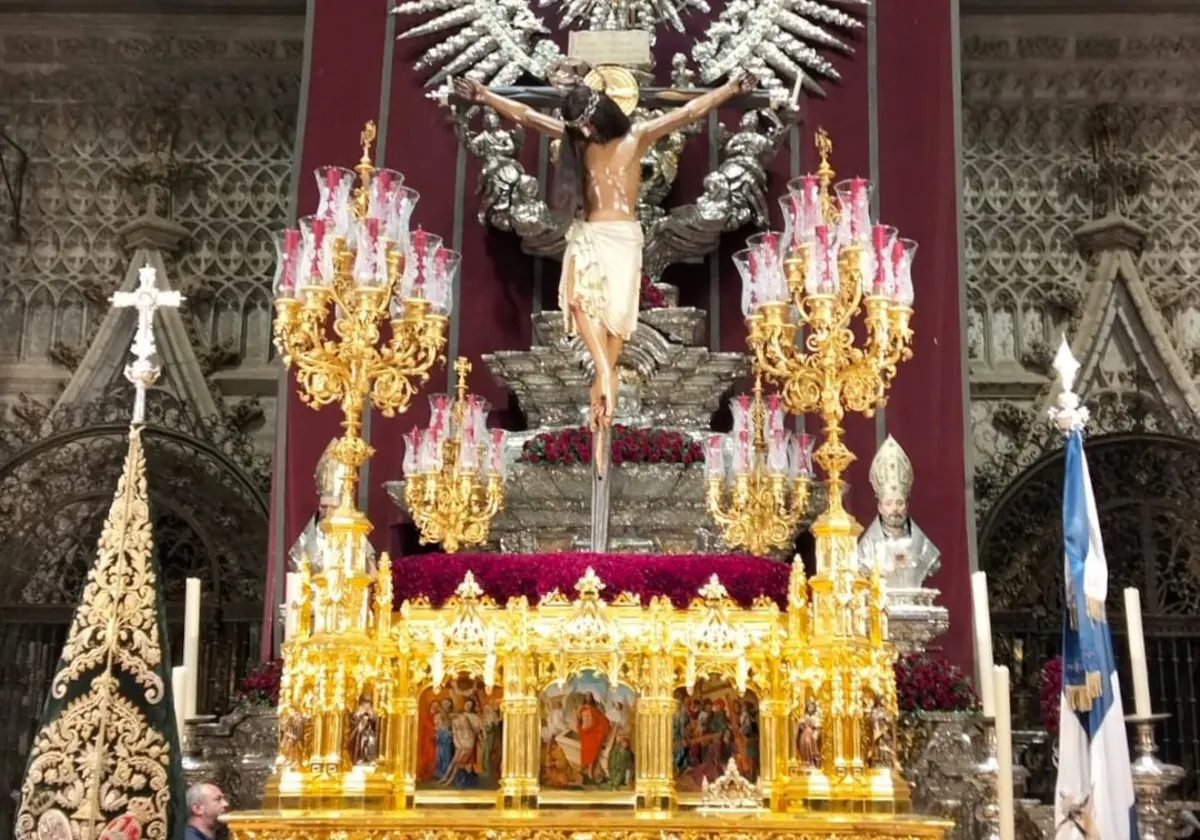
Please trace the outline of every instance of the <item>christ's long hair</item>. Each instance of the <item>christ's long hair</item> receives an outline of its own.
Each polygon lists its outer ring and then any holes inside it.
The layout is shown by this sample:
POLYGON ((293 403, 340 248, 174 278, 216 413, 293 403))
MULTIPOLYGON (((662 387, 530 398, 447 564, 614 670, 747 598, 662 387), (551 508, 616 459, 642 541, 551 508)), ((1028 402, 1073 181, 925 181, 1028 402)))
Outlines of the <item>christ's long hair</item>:
POLYGON ((562 117, 566 126, 560 147, 555 187, 555 209, 572 219, 581 216, 585 210, 585 192, 584 149, 589 142, 603 144, 628 134, 632 127, 630 119, 606 93, 596 91, 586 85, 577 84, 566 93, 562 106, 562 117), (597 101, 586 124, 578 127, 570 124, 585 115, 593 96, 597 101))

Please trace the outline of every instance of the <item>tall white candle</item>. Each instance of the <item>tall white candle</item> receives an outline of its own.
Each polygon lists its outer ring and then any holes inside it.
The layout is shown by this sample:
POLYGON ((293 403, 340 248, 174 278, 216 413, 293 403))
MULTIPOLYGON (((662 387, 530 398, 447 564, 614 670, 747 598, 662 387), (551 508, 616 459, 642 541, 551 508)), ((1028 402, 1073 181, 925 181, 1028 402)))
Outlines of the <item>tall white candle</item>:
POLYGON ((295 631, 298 623, 298 617, 296 606, 300 596, 300 574, 296 572, 287 572, 285 582, 285 620, 284 639, 291 638, 295 631))
POLYGON ((994 666, 995 714, 995 728, 997 741, 998 777, 998 797, 1000 812, 999 840, 1015 840, 1015 805, 1013 775, 1012 729, 1010 703, 1009 669, 1004 666, 994 666))
POLYGON ((993 717, 996 713, 993 668, 994 664, 990 618, 990 609, 987 588, 987 577, 985 572, 974 572, 971 577, 973 613, 973 624, 977 670, 980 681, 979 689, 985 717, 993 717))
POLYGON ((187 674, 187 679, 184 708, 186 717, 194 717, 197 711, 200 621, 201 593, 199 578, 187 578, 186 583, 183 664, 187 674))
POLYGON ((1136 716, 1145 718, 1150 716, 1152 712, 1145 641, 1139 590, 1133 587, 1124 589, 1124 598, 1136 716))
POLYGON ((188 681, 186 668, 180 666, 172 668, 171 677, 174 712, 179 739, 181 746, 184 740, 186 715, 185 709, 187 686, 188 681))

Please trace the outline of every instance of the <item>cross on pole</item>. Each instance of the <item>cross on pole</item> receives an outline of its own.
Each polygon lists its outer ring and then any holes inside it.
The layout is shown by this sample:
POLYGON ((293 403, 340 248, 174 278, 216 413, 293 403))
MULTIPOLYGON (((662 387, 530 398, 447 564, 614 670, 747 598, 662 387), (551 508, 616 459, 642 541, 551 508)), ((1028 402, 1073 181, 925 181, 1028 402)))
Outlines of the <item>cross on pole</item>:
POLYGON ((139 270, 139 282, 137 288, 129 292, 115 292, 109 301, 114 308, 133 308, 137 310, 138 322, 131 350, 136 359, 125 367, 125 376, 136 388, 132 424, 144 423, 146 389, 157 381, 161 371, 152 359, 157 352, 153 331, 153 314, 161 307, 179 307, 184 298, 178 291, 166 291, 156 288, 156 270, 148 265, 139 270))

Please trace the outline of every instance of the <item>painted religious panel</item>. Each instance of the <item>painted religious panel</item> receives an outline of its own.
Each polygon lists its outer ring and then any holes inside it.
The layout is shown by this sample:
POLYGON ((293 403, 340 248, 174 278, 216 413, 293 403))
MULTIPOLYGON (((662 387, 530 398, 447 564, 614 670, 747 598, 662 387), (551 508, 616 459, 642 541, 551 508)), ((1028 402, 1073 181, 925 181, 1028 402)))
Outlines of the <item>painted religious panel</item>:
POLYGON ((635 773, 634 736, 637 696, 631 689, 622 685, 612 686, 604 676, 586 669, 564 683, 550 686, 539 698, 541 727, 541 763, 540 782, 543 788, 565 790, 627 791, 633 789, 635 773))
POLYGON ((501 689, 497 685, 489 695, 482 681, 461 674, 441 688, 426 688, 419 700, 416 782, 419 790, 498 790, 501 775, 502 733, 501 689))
POLYGON ((681 793, 699 792, 706 780, 711 782, 723 774, 730 758, 735 759, 739 772, 750 781, 757 781, 759 770, 759 713, 757 697, 751 693, 740 695, 727 679, 717 677, 698 679, 691 695, 683 687, 675 692, 675 708, 672 720, 672 758, 677 791, 681 793))

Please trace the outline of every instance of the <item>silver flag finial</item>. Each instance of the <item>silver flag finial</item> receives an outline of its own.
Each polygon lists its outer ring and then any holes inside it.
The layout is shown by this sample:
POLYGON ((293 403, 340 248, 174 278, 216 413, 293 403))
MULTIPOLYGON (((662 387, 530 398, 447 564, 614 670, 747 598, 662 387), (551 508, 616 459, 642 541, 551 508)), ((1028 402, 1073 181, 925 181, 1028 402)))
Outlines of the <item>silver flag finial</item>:
POLYGON ((1052 364, 1059 377, 1061 390, 1057 398, 1057 405, 1049 410, 1049 419, 1064 433, 1083 429, 1088 422, 1089 414, 1087 408, 1081 405, 1079 397, 1073 389, 1081 365, 1074 355, 1064 334, 1052 364))

